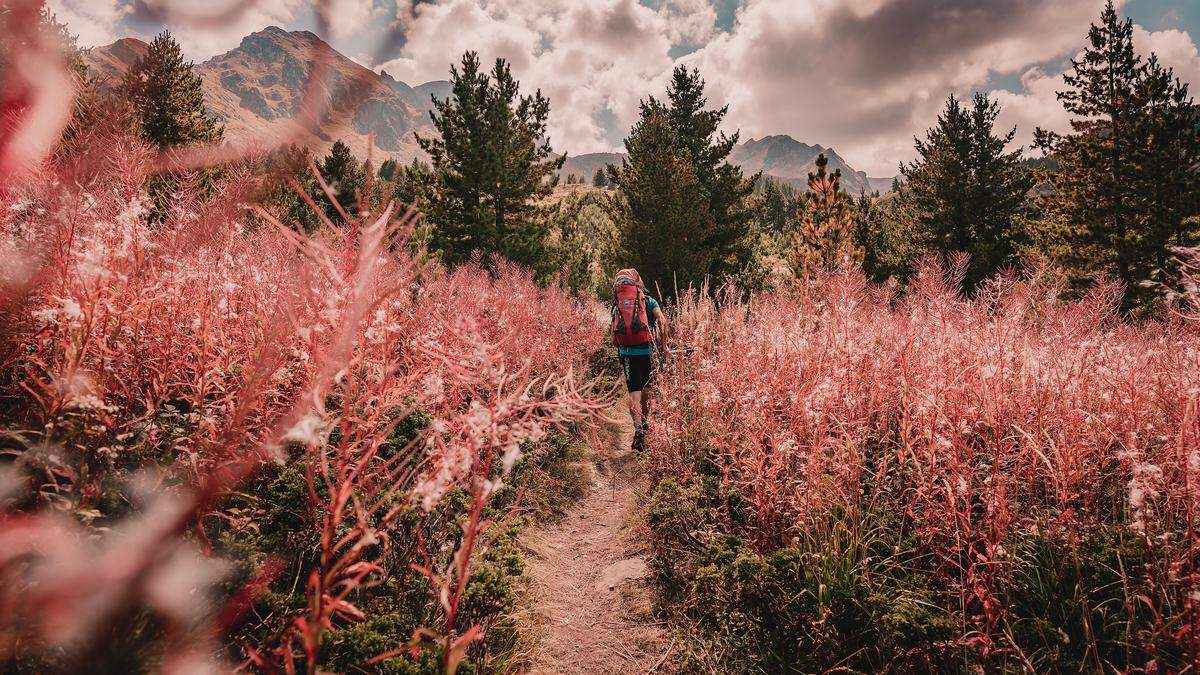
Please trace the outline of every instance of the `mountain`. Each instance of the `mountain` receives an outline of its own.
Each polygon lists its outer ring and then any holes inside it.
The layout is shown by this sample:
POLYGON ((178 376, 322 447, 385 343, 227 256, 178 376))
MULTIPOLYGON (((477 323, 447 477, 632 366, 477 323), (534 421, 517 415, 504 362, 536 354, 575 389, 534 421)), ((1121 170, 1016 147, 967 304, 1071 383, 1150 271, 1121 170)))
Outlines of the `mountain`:
POLYGON ((822 153, 828 158, 828 172, 841 171, 841 187, 847 192, 856 196, 863 191, 870 192, 874 191, 867 173, 853 169, 835 150, 817 145, 809 145, 785 135, 772 135, 757 140, 753 138, 736 146, 730 154, 730 162, 739 165, 747 175, 761 170, 764 174, 801 189, 807 188, 807 174, 816 171, 816 160, 822 153))
POLYGON ((628 156, 624 153, 588 153, 574 156, 569 155, 563 166, 558 172, 559 176, 564 180, 571 174, 582 177, 586 182, 591 182, 597 170, 611 163, 619 165, 628 156))
POLYGON ((396 80, 384 70, 381 75, 385 83, 389 86, 403 99, 427 118, 427 113, 433 109, 432 96, 441 99, 446 99, 452 91, 452 84, 448 81, 442 80, 430 82, 413 87, 401 81, 396 80))
MULTIPOLYGON (((369 137, 375 141, 370 153, 377 163, 389 157, 405 163, 424 154, 414 140, 413 132, 435 134, 429 115, 433 97, 443 99, 451 94, 449 81, 435 81, 413 86, 396 79, 386 72, 377 73, 346 57, 311 32, 270 27, 245 37, 237 48, 195 66, 202 79, 207 108, 224 124, 228 140, 252 139, 267 148, 291 136, 317 55, 329 68, 315 95, 326 109, 317 129, 293 139, 323 154, 338 138, 346 142, 359 158, 367 157, 369 137)), ((749 174, 757 172, 803 189, 820 153, 827 155, 830 170, 841 170, 843 189, 856 196, 861 190, 886 192, 891 187, 891 178, 874 179, 852 168, 831 148, 805 144, 783 134, 744 141, 733 149, 729 159, 749 174)), ((129 68, 147 52, 147 43, 128 38, 87 51, 84 58, 104 86, 114 87, 129 68)), ((564 178, 571 173, 590 181, 599 167, 624 160, 624 153, 589 153, 569 157, 559 173, 564 178)))
POLYGON ((892 177, 868 177, 869 186, 868 193, 877 192, 881 195, 891 191, 894 183, 897 179, 903 184, 903 176, 894 176, 892 177))
MULTIPOLYGON (((842 188, 855 197, 862 191, 884 193, 891 189, 892 178, 872 178, 848 165, 833 149, 815 145, 808 145, 785 135, 776 135, 757 140, 753 139, 737 145, 730 154, 729 161, 738 166, 748 175, 760 171, 766 176, 801 189, 806 189, 808 173, 816 171, 815 160, 823 152, 829 160, 829 171, 842 170, 842 188)), ((590 181, 596 170, 609 163, 620 164, 626 157, 626 153, 589 153, 568 157, 558 175, 564 179, 571 174, 581 176, 590 181)))
MULTIPOLYGON (((290 136, 301 109, 305 90, 318 57, 326 63, 327 71, 315 91, 324 113, 314 134, 308 132, 295 140, 323 153, 337 139, 344 140, 361 159, 368 155, 368 139, 373 135, 372 157, 378 162, 390 157, 404 162, 422 155, 412 132, 433 133, 427 110, 431 108, 430 94, 442 96, 448 91, 448 82, 432 82, 413 87, 386 74, 377 73, 342 55, 311 32, 270 27, 245 37, 237 48, 195 66, 202 79, 207 108, 225 125, 226 137, 232 140, 254 139, 266 147, 290 136)), ((139 40, 127 39, 92 49, 85 57, 89 66, 104 80, 115 83, 146 50, 146 45, 139 40)))
POLYGON ((144 56, 148 50, 149 46, 146 42, 135 38, 124 38, 106 46, 93 48, 85 52, 84 58, 89 67, 96 75, 102 86, 111 87, 119 83, 126 71, 144 56))

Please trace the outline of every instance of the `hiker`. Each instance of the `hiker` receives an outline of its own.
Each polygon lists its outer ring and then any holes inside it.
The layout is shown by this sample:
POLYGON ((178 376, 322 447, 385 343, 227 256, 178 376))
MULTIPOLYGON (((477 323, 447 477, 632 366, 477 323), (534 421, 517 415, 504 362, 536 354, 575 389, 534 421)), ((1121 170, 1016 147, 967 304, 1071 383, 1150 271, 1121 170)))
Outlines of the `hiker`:
POLYGON ((618 272, 614 280, 614 302, 611 309, 613 335, 629 393, 629 407, 635 430, 633 448, 641 450, 648 426, 646 421, 649 405, 649 396, 646 390, 651 385, 655 369, 656 339, 665 336, 666 321, 658 302, 645 293, 644 285, 637 271, 633 269, 625 269, 618 272))

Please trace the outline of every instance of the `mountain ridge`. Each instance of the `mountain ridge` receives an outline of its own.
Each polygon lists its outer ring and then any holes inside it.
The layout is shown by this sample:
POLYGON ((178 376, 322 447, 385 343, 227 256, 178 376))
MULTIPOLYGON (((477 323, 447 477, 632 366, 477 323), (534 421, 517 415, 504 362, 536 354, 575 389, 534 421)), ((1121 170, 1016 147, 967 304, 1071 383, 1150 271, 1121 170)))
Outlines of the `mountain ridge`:
MULTIPOLYGON (((870 177, 864 172, 853 169, 835 150, 818 145, 808 145, 787 135, 774 135, 758 139, 751 139, 734 147, 729 157, 729 162, 739 167, 748 175, 762 171, 764 176, 802 190, 807 188, 808 173, 816 171, 816 158, 823 152, 829 160, 828 171, 840 170, 842 174, 841 186, 847 192, 856 196, 862 192, 869 194, 876 192, 885 193, 891 189, 892 177, 870 177)), ((625 152, 598 152, 569 155, 558 173, 563 180, 572 174, 590 182, 596 170, 610 164, 619 164, 628 157, 625 152)))
MULTIPOLYGON (((434 98, 443 99, 451 94, 451 83, 440 79, 414 86, 394 78, 388 71, 376 72, 343 55, 311 31, 289 31, 273 25, 245 36, 237 47, 196 65, 209 111, 225 126, 227 139, 256 141, 268 147, 286 139, 312 147, 314 152, 323 153, 337 140, 343 140, 358 157, 373 157, 377 163, 389 158, 405 163, 424 156, 412 133, 436 134, 429 116, 434 98), (297 122, 317 54, 327 63, 327 77, 312 85, 324 111, 315 131, 306 130, 296 139, 297 122)), ((890 187, 891 178, 872 178, 854 169, 831 148, 803 143, 788 135, 778 134, 745 141, 734 147, 729 159, 748 173, 763 172, 767 177, 805 189, 809 172, 815 171, 815 158, 823 152, 829 158, 829 171, 842 170, 842 188, 853 194, 875 191, 880 184, 890 187)), ((105 86, 113 86, 148 51, 148 44, 136 38, 123 38, 111 44, 87 50, 84 60, 105 86)), ((570 154, 559 175, 575 174, 589 182, 599 167, 624 160, 624 152, 570 154)))
MULTIPOLYGON (((194 66, 202 79, 206 108, 225 126, 227 139, 236 140, 253 139, 268 147, 286 139, 311 147, 317 152, 324 152, 337 140, 342 140, 360 157, 372 156, 378 162, 389 158, 404 162, 423 155, 413 136, 414 131, 430 134, 435 132, 427 114, 432 105, 430 94, 441 96, 450 89, 447 81, 435 81, 412 86, 358 64, 309 31, 287 31, 274 25, 246 36, 237 47, 194 66), (314 94, 323 113, 315 130, 304 130, 294 138, 307 87, 315 87, 314 94), (318 55, 326 62, 327 73, 321 82, 308 83, 318 55)), ((85 61, 101 81, 101 86, 113 87, 147 50, 148 44, 135 38, 125 38, 108 45, 92 48, 85 55, 85 61)))

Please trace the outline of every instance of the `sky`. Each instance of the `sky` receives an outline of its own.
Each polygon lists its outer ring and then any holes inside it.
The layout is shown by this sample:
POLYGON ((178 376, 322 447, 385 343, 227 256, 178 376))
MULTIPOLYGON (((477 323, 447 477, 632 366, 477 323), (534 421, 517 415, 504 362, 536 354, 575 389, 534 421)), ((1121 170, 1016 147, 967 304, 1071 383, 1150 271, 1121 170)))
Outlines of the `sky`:
MULTIPOLYGON (((877 177, 897 174, 899 163, 913 159, 913 137, 933 125, 947 95, 985 91, 1002 105, 1001 125, 1019 130, 1014 145, 1029 146, 1035 127, 1064 131, 1069 121, 1055 97, 1070 59, 1083 48, 1089 23, 1097 21, 1105 0, 331 0, 330 31, 324 38, 349 57, 413 85, 447 77, 449 65, 471 48, 486 61, 505 57, 528 92, 538 88, 551 100, 550 136, 556 149, 574 154, 620 149, 644 97, 662 95, 674 65, 700 68, 711 104, 730 106, 723 129, 746 140, 779 133, 834 149, 852 166, 877 177)), ((258 0, 230 20, 204 26, 189 18, 236 5, 241 0, 48 0, 48 4, 87 47, 128 36, 150 38, 166 24, 196 62, 236 47, 244 36, 269 25, 314 30, 312 4, 304 0, 258 0)), ((1144 55, 1152 51, 1184 81, 1200 89, 1200 0, 1118 0, 1119 11, 1135 20, 1135 45, 1144 55)))

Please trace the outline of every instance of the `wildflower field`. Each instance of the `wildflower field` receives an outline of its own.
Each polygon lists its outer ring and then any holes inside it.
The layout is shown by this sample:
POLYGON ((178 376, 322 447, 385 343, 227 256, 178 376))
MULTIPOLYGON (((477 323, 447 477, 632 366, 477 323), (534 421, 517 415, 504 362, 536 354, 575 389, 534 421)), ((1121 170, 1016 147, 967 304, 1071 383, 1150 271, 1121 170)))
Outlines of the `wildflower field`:
POLYGON ((577 426, 610 401, 588 378, 588 359, 601 343, 593 307, 507 263, 444 269, 406 241, 413 219, 388 207, 376 213, 344 214, 347 225, 304 236, 247 206, 254 169, 229 169, 205 188, 181 183, 163 209, 146 195, 153 152, 138 140, 120 134, 94 139, 108 150, 87 182, 69 182, 51 168, 9 187, 0 204, 0 248, 4 278, 0 355, 0 508, 0 659, 25 671, 75 671, 94 661, 115 672, 224 670, 238 665, 269 672, 454 670, 458 663, 495 663, 517 640, 508 618, 521 568, 513 539, 523 485, 538 479, 537 465, 570 441, 577 426))
POLYGON ((1200 410, 1200 355, 1195 324, 1176 316, 1131 326, 1117 317, 1115 289, 1099 286, 1082 301, 1063 302, 1050 274, 993 280, 972 301, 962 298, 955 273, 928 265, 902 297, 852 274, 828 275, 801 289, 750 298, 686 296, 676 315, 677 348, 665 365, 648 455, 656 485, 649 516, 654 533, 655 565, 674 615, 687 628, 690 665, 703 671, 879 671, 1190 672, 1200 656, 1200 410))
POLYGON ((0 671, 7 673, 923 673, 1195 674, 1200 666, 1200 111, 1187 88, 1198 55, 1174 8, 1150 31, 1125 14, 1136 2, 983 3, 964 0, 787 3, 743 2, 332 2, 110 2, 0 0, 0 671), (614 337, 617 271, 633 267, 644 281, 627 326, 653 325, 655 376, 626 416, 614 337), (851 169, 844 156, 900 168, 892 178, 851 169), (742 61, 739 35, 748 40, 772 53, 742 61), (98 21, 132 34, 100 45, 98 21), (1065 39, 1102 3, 1082 42, 1065 39), (789 68, 832 80, 786 80, 789 68), (832 51, 813 36, 843 31, 832 51), (1005 63, 981 66, 1001 46, 1005 63))

